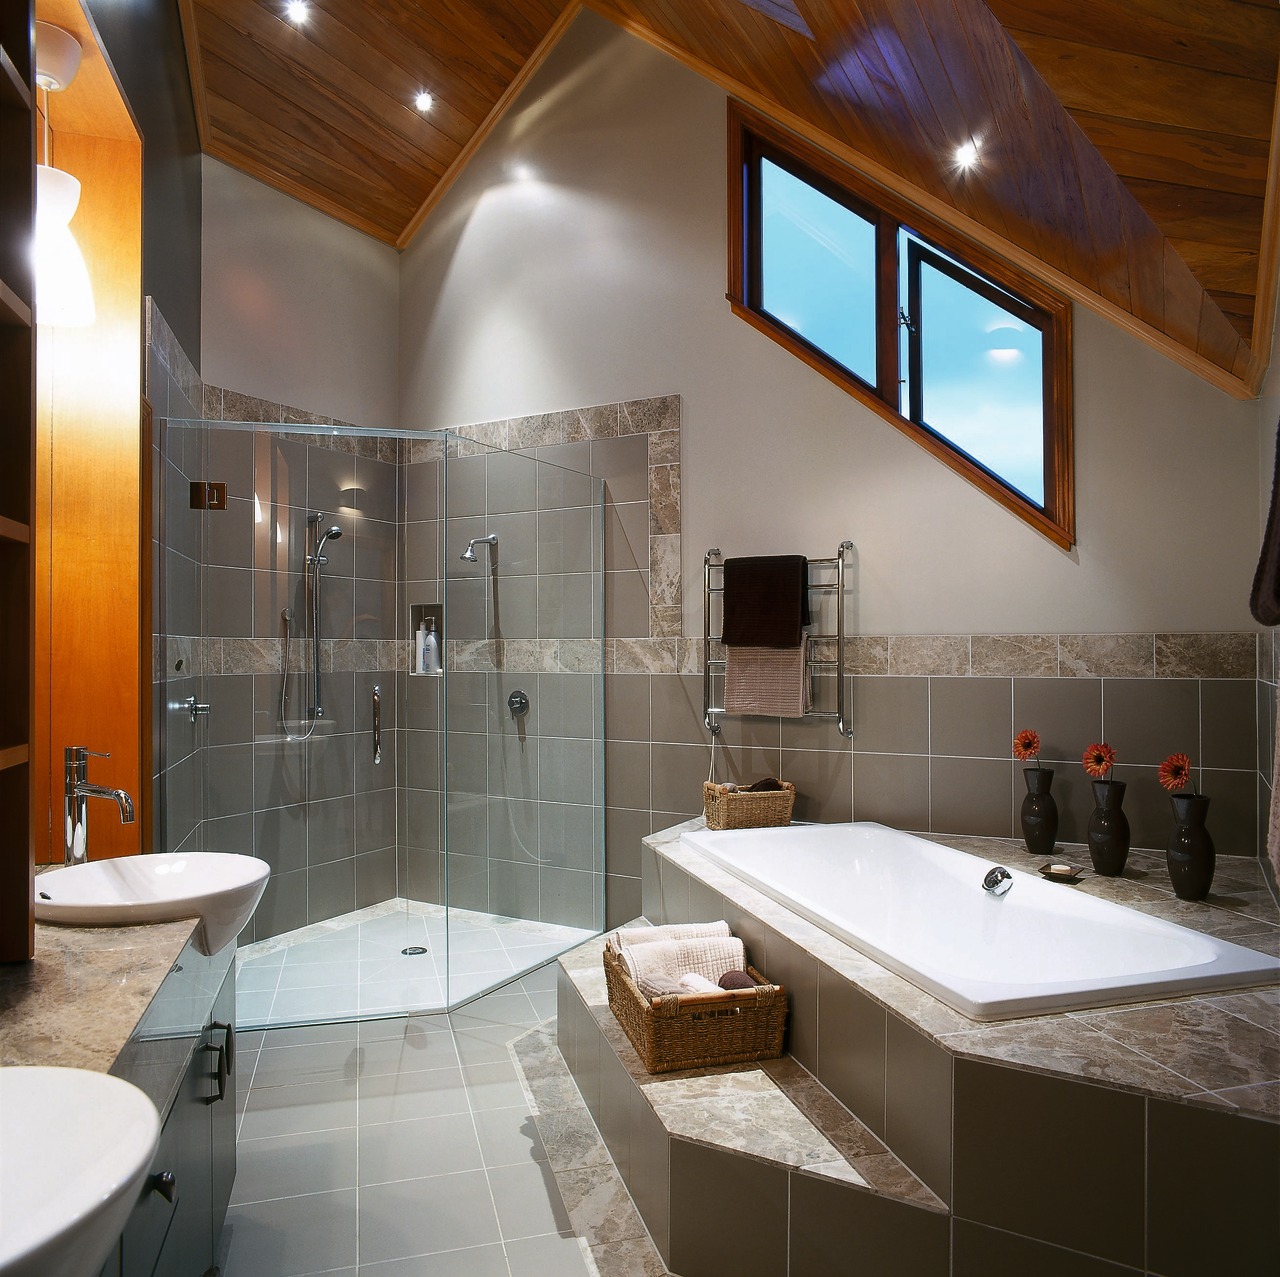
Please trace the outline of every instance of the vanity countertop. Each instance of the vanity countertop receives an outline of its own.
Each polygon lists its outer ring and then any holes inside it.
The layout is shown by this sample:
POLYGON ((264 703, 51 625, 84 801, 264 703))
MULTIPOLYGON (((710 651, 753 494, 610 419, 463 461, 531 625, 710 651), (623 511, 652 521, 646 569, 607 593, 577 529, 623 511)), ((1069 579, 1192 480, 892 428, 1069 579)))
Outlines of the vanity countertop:
POLYGON ((130 927, 79 928, 37 924, 34 960, 0 966, 0 1065, 36 1065, 75 1067, 107 1073, 112 1067, 196 928, 197 919, 130 927))

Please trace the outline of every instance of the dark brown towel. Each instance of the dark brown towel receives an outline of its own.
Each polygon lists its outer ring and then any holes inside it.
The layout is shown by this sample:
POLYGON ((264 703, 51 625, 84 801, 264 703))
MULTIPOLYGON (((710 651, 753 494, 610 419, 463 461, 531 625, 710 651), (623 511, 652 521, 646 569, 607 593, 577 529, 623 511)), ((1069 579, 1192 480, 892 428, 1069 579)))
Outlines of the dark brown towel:
POLYGON ((1270 507, 1259 561, 1250 596, 1250 610, 1256 621, 1267 626, 1280 625, 1280 429, 1277 438, 1277 451, 1270 507))
POLYGON ((726 646, 792 648, 800 646, 802 628, 810 623, 810 615, 806 558, 800 555, 729 558, 724 565, 723 621, 722 640, 726 646))

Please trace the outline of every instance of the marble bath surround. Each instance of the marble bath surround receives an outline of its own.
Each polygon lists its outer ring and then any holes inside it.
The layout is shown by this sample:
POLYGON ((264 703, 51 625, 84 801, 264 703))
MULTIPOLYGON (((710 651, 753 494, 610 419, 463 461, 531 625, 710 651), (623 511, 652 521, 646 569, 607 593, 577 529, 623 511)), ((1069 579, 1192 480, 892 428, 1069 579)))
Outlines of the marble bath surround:
MULTIPOLYGON (((790 1048, 804 1064, 812 1055, 806 1034, 816 1031, 817 984, 835 975, 952 1055, 1104 1084, 1137 1093, 1219 1108, 1226 1106, 1280 1124, 1280 985, 983 1024, 964 1016, 681 844, 682 832, 706 828, 700 817, 655 835, 645 842, 645 916, 656 923, 726 916, 768 976, 791 985, 793 1021, 790 1048), (776 957, 793 967, 795 950, 804 955, 804 973, 779 971, 776 957)), ((1122 879, 1107 879, 1088 872, 1080 885, 1060 887, 1107 899, 1273 956, 1280 956, 1280 913, 1270 899, 1256 862, 1240 858, 1219 861, 1220 874, 1208 902, 1180 902, 1169 887, 1161 853, 1133 851, 1122 879)), ((1040 863, 1019 840, 931 834, 930 839, 976 857, 1026 869, 1040 863)), ((1064 845, 1060 858, 1088 864, 1087 848, 1064 845)))
MULTIPOLYGON (((561 959, 559 1046, 666 1265, 690 1277, 733 1271, 801 1277, 827 1272, 860 1247, 869 1275, 935 1277, 950 1273, 1158 1274, 1163 1277, 1269 1273, 1280 1246, 1274 1202, 1280 1187, 1280 985, 979 1025, 966 1018, 681 845, 681 834, 704 823, 695 819, 644 841, 644 914, 653 923, 725 918, 745 940, 753 963, 789 991, 788 1055, 779 1061, 648 1076, 608 1007, 596 940, 561 959), (1063 1187, 1093 1184, 1105 1164, 1106 1206, 1059 1210, 1063 1187), (727 1241, 707 1220, 731 1210, 742 1235, 727 1241), (1219 1168, 1195 1178, 1198 1210, 1186 1211, 1186 1171, 1219 1168), (747 1219, 735 1204, 760 1203, 747 1219)), ((1123 879, 1088 878, 1072 890, 1101 896, 1273 955, 1280 954, 1280 921, 1255 861, 1228 862, 1209 902, 1190 905, 1171 896, 1158 855, 1135 850, 1123 879)), ((1015 840, 934 836, 976 857, 1027 868, 1026 850, 1015 840)))

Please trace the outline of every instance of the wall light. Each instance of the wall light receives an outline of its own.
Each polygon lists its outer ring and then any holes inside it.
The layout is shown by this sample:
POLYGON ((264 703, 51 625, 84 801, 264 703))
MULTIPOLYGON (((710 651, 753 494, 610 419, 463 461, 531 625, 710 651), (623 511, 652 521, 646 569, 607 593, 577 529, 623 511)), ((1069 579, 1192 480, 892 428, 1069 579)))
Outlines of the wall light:
MULTIPOLYGON (((87 326, 94 322, 96 314, 91 282, 84 258, 69 226, 80 201, 81 185, 77 178, 46 163, 36 167, 36 218, 33 250, 36 290, 36 320, 38 325, 87 326)), ((67 89, 80 67, 82 49, 76 37, 63 29, 44 22, 36 22, 36 82, 45 93, 67 89)), ((51 158, 51 140, 47 97, 45 104, 45 157, 51 158)))

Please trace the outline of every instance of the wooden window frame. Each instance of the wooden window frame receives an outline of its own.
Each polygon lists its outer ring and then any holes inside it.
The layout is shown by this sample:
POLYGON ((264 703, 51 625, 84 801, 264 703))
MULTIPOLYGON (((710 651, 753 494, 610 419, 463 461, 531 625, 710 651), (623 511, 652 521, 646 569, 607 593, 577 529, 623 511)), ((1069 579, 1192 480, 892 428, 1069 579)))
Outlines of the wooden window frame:
POLYGON ((833 157, 732 100, 728 108, 729 224, 728 300, 734 313, 837 385, 1061 548, 1070 549, 1075 543, 1071 352, 1071 304, 1067 299, 863 177, 833 157), (899 289, 898 230, 904 227, 1035 311, 1043 337, 1044 433, 1044 504, 1039 506, 937 433, 900 411, 899 289), (760 216, 749 206, 760 185, 749 177, 762 158, 768 158, 877 225, 877 384, 872 386, 759 307, 760 216))

